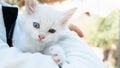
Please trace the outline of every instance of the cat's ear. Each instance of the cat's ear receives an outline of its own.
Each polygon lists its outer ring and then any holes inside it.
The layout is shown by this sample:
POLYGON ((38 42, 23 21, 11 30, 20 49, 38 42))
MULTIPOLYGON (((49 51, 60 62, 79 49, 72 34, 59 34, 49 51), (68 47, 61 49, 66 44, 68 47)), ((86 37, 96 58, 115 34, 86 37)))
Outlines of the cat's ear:
POLYGON ((34 13, 37 3, 37 0, 25 0, 25 7, 26 11, 30 14, 34 13))
POLYGON ((78 8, 73 8, 64 13, 65 17, 64 18, 64 23, 65 23, 70 19, 77 9, 78 8))

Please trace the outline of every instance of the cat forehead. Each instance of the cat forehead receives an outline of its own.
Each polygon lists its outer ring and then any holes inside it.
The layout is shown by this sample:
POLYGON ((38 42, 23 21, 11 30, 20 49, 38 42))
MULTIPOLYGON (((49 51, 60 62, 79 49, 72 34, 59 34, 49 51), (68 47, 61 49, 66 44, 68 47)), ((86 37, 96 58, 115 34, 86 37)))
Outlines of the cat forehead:
POLYGON ((26 22, 37 22, 42 26, 48 26, 48 27, 52 26, 53 28, 53 24, 56 25, 60 25, 61 24, 64 17, 63 14, 63 12, 57 10, 49 6, 39 5, 37 5, 35 10, 33 14, 29 15, 30 14, 26 15, 27 14, 24 15, 26 19, 25 18, 26 22))
POLYGON ((37 6, 34 14, 33 15, 38 18, 38 17, 41 18, 51 20, 61 20, 63 17, 63 12, 57 10, 49 6, 40 5, 38 6, 37 6))

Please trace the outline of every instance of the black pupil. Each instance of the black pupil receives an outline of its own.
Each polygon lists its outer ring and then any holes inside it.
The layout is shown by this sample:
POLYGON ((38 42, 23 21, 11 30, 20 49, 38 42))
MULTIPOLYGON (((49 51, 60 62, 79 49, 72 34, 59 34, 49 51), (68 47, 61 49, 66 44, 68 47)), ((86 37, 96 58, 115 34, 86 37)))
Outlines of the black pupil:
POLYGON ((54 29, 49 29, 50 34, 51 33, 55 33, 57 31, 54 29))
POLYGON ((40 28, 40 27, 39 23, 35 22, 33 22, 33 26, 36 28, 40 28))

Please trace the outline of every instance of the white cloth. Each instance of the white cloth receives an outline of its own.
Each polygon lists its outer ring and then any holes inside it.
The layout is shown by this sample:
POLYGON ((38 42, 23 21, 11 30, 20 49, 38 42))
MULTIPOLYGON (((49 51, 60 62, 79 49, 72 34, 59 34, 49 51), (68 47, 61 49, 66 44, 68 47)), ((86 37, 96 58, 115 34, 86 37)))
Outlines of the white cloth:
POLYGON ((43 55, 39 53, 33 53, 35 54, 29 53, 23 53, 17 49, 13 47, 9 48, 8 45, 1 40, 0 41, 0 68, 58 68, 58 67, 55 62, 54 62, 50 56, 43 55))
MULTIPOLYGON (((62 46, 65 51, 65 53, 67 56, 69 63, 64 63, 62 66, 62 68, 105 68, 103 63, 95 54, 88 45, 87 45, 76 35, 69 31, 64 32, 61 36, 64 36, 64 38, 60 40, 62 41, 57 44, 60 44, 62 46), (74 41, 74 43, 70 43, 72 42, 74 41)), ((18 49, 14 47, 11 47, 11 49, 1 37, 0 39, 0 68, 58 68, 57 64, 54 62, 51 56, 44 55, 40 53, 23 53, 18 49)), ((0 33, 4 35, 6 34, 1 32, 4 30, 1 31, 0 29, 0 33)), ((2 26, 0 26, 0 27, 4 27, 4 25, 2 26)), ((4 38, 6 39, 5 36, 4 38)), ((1 9, 0 10, 1 13, 1 9)), ((1 8, 1 5, 0 7, 1 8)), ((1 25, 1 22, 0 24, 1 25)))
POLYGON ((91 48, 88 46, 90 45, 88 45, 81 39, 75 34, 70 31, 67 31, 65 32, 61 35, 66 37, 66 39, 65 39, 61 42, 58 44, 62 45, 62 46, 64 49, 67 56, 68 60, 70 63, 69 64, 65 64, 64 63, 63 68, 105 68, 103 62, 101 62, 101 61, 91 48))
POLYGON ((6 41, 6 33, 4 25, 6 25, 2 22, 4 22, 3 17, 2 10, 2 6, 0 4, 0 37, 5 43, 6 41))
MULTIPOLYGON (((0 40, 0 68, 58 68, 58 67, 55 63, 50 56, 43 55, 39 53, 33 53, 35 54, 29 53, 23 53, 17 49, 13 47, 11 48, 8 47, 8 45, 0 40)), ((58 44, 61 44, 64 49, 66 54, 69 61, 69 64, 65 63, 66 64, 63 64, 62 68, 105 68, 104 65, 94 53, 89 47, 88 45, 87 45, 83 42, 77 39, 73 39, 76 37, 74 37, 75 35, 71 33, 71 34, 69 33, 70 36, 66 39, 60 43, 58 44), (71 44, 68 42, 72 42, 75 41, 75 43, 71 44)))

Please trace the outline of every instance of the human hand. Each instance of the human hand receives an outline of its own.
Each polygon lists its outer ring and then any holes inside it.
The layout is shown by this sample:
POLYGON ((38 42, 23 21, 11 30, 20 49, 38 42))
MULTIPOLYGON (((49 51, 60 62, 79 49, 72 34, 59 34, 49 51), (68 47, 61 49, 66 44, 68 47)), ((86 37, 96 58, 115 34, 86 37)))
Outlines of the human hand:
POLYGON ((72 24, 70 24, 69 27, 70 30, 76 32, 77 33, 79 37, 84 37, 83 32, 76 26, 72 24))

